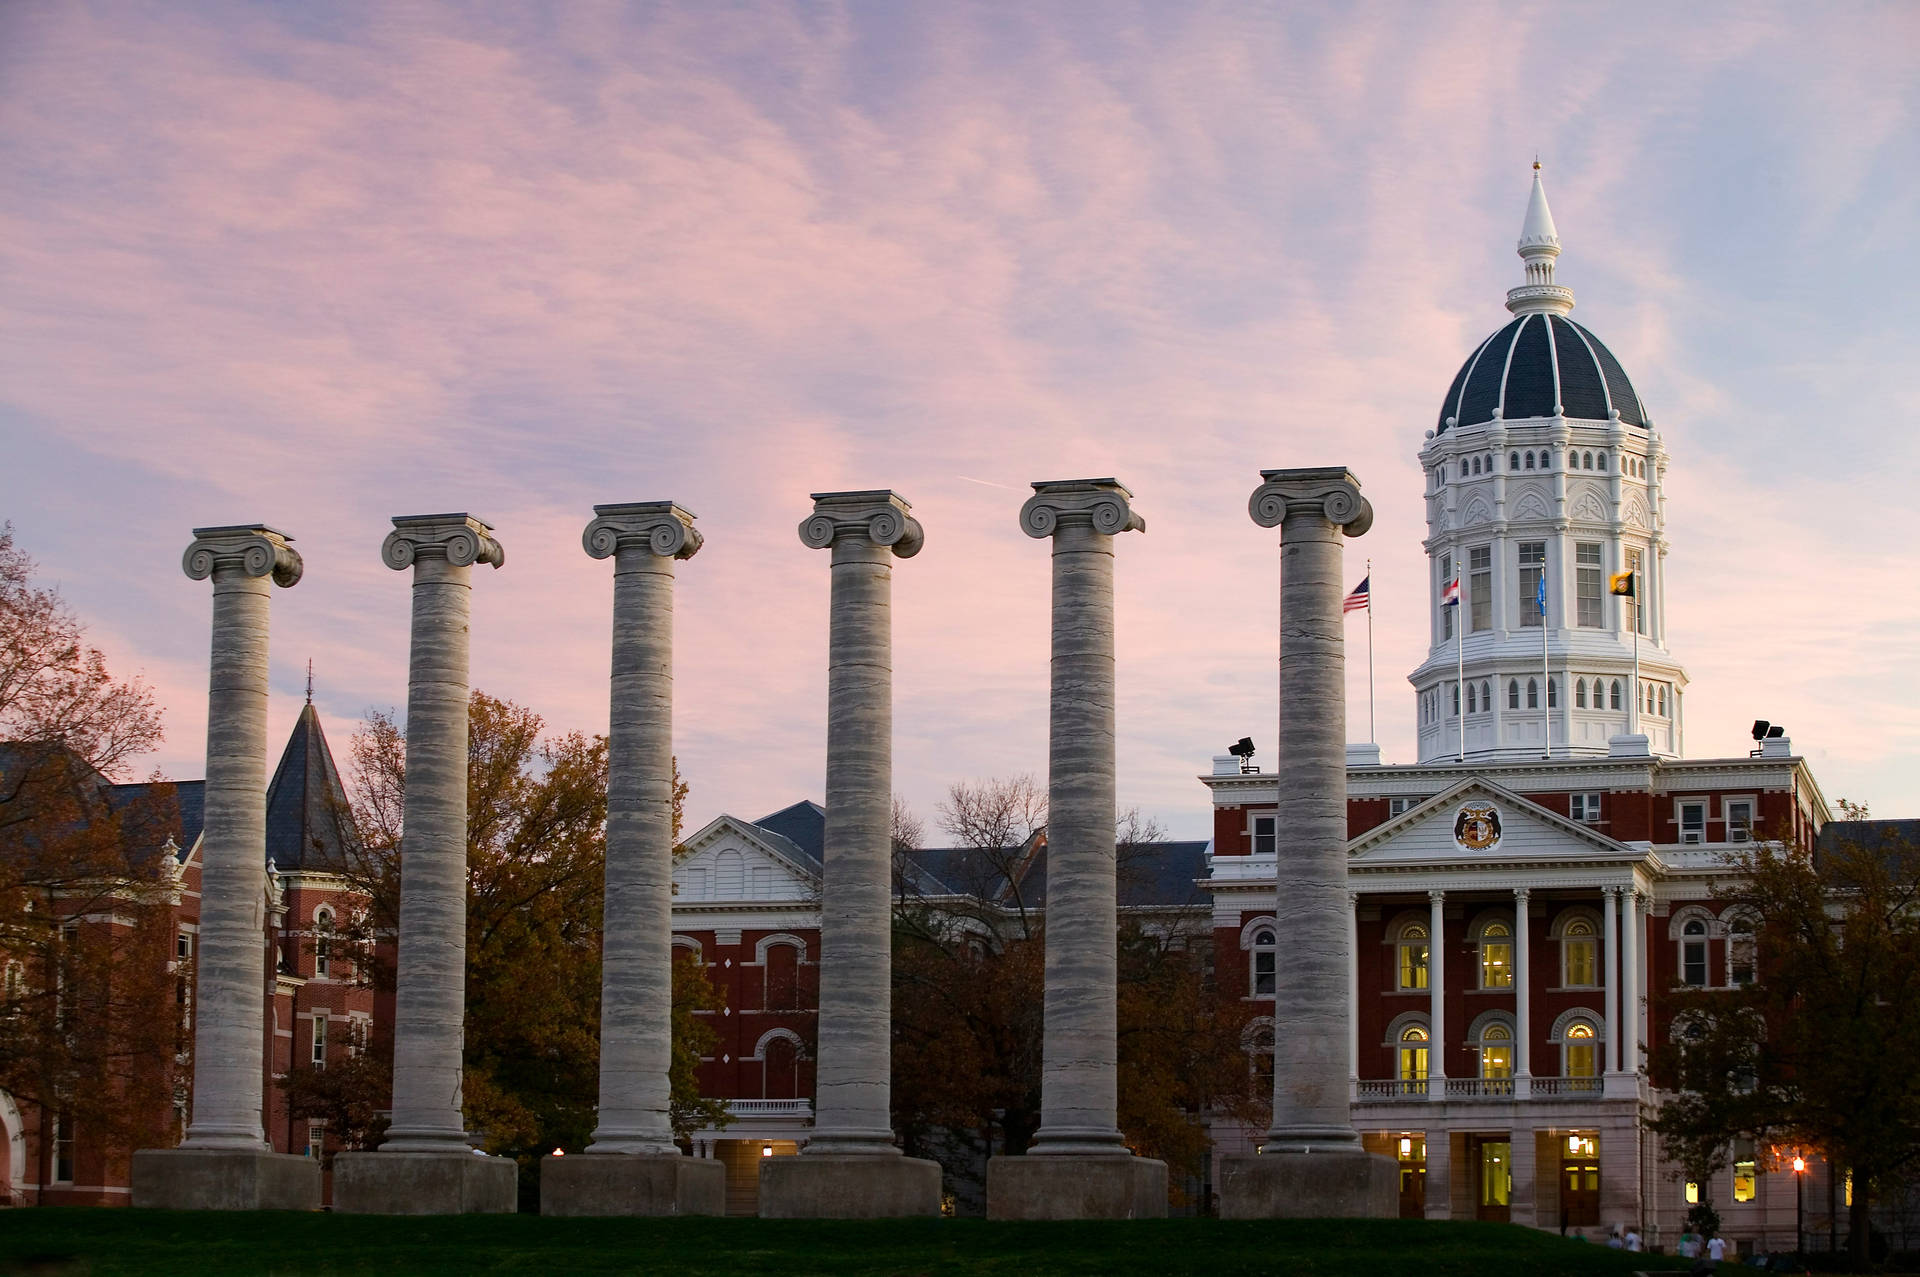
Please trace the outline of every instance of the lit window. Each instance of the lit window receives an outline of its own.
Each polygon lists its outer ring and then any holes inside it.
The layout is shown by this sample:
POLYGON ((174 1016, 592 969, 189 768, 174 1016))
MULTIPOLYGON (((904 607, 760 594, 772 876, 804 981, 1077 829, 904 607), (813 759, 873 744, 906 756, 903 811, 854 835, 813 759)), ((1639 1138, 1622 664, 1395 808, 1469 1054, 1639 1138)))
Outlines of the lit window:
POLYGON ((1480 987, 1484 989, 1509 988, 1513 987, 1513 931, 1504 921, 1490 921, 1480 931, 1480 987))
POLYGON ((1403 929, 1397 946, 1398 960, 1398 988, 1402 990, 1424 990, 1429 988, 1429 937, 1427 927, 1414 922, 1403 929))
POLYGON ((1735 1143, 1733 1159, 1734 1181, 1734 1200, 1741 1203, 1753 1201, 1757 1195, 1757 1162, 1752 1141, 1742 1140, 1735 1143))
POLYGON ((1681 951, 1682 981, 1689 986, 1702 987, 1708 984, 1707 941, 1708 929, 1706 923, 1697 917, 1685 922, 1682 932, 1681 951))
POLYGON ((1513 1067, 1513 1033, 1504 1023, 1494 1022, 1485 1026, 1480 1036, 1480 1074, 1483 1079, 1511 1079, 1513 1067))
POLYGON ((1277 849, 1277 815, 1273 814, 1254 815, 1251 821, 1252 849, 1254 855, 1274 855, 1277 849))
POLYGON ((1751 841, 1753 824, 1753 801, 1743 800, 1728 800, 1724 805, 1727 830, 1727 841, 1731 843, 1745 843, 1751 841))
POLYGON ((1696 1204, 1700 1201, 1700 1188, 1697 1182, 1689 1181, 1685 1184, 1684 1193, 1684 1198, 1687 1204, 1691 1205, 1696 1204))
POLYGON ((1704 801, 1681 803, 1679 810, 1680 841, 1684 844, 1698 844, 1704 842, 1706 818, 1706 805, 1704 801))
POLYGON ((1596 1033, 1593 1025, 1584 1021, 1574 1021, 1566 1030, 1563 1048, 1563 1075, 1568 1078, 1589 1079, 1597 1077, 1596 1033))
POLYGON ((1596 929, 1590 919, 1582 917, 1569 921, 1563 931, 1562 949, 1563 963, 1563 986, 1568 987, 1593 987, 1597 985, 1597 938, 1596 929))
POLYGON ((1403 1082, 1423 1083, 1428 1079, 1429 1057, 1429 1033, 1423 1025, 1413 1024, 1403 1030, 1400 1036, 1398 1048, 1398 1078, 1403 1082))

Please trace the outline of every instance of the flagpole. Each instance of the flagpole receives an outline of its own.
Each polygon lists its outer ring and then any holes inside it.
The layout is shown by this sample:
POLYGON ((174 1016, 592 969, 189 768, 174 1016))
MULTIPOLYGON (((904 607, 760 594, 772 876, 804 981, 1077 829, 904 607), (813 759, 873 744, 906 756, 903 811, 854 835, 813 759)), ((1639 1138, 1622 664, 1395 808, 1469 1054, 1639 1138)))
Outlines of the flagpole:
POLYGON ((1638 637, 1640 622, 1641 606, 1638 595, 1638 570, 1632 573, 1630 584, 1632 591, 1632 607, 1631 620, 1633 632, 1633 659, 1631 733, 1638 734, 1640 729, 1638 721, 1640 700, 1640 668, 1638 650, 1638 637))
POLYGON ((1546 569, 1544 564, 1541 569, 1541 579, 1538 598, 1542 636, 1543 680, 1542 698, 1543 726, 1543 758, 1551 758, 1551 717, 1552 689, 1548 643, 1548 621, 1546 601, 1546 569))
POLYGON ((1377 743, 1378 739, 1375 717, 1375 682, 1373 644, 1373 615, 1372 600, 1375 594, 1371 589, 1371 559, 1367 563, 1368 597, 1367 601, 1368 629, 1369 705, 1369 743, 1377 743))
POLYGON ((1459 579, 1456 575, 1456 599, 1453 617, 1456 634, 1457 675, 1456 696, 1459 700, 1457 717, 1459 742, 1458 761, 1464 762, 1465 747, 1463 630, 1465 618, 1462 614, 1463 609, 1458 600, 1457 583, 1459 579))

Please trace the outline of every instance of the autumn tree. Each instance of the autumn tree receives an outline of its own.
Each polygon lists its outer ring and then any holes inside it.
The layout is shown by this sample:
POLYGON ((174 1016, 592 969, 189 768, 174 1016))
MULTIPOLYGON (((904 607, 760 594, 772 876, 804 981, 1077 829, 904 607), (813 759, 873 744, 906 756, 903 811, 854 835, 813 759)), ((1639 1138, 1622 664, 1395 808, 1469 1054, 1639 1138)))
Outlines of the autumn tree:
MULTIPOLYGON (((175 1063, 186 1051, 168 908, 176 886, 166 846, 180 831, 173 790, 167 784, 121 785, 135 759, 160 744, 163 726, 150 690, 137 679, 117 679, 59 592, 34 585, 34 562, 15 545, 11 524, 0 528, 0 973, 0 1088, 39 1110, 44 1159, 55 1117, 121 1157, 140 1144, 167 1142, 166 1123, 183 1078, 175 1063)), ((190 988, 190 968, 177 973, 190 988)))
POLYGON ((1920 924, 1920 850, 1897 836, 1873 843, 1837 842, 1815 856, 1789 845, 1761 841, 1729 859, 1733 885, 1720 890, 1724 917, 1744 917, 1732 965, 1753 976, 1728 988, 1676 988, 1669 996, 1673 1026, 1653 1055, 1654 1069, 1673 1091, 1654 1124, 1669 1157, 1701 1184, 1728 1163, 1730 1140, 1751 1140, 1756 1147, 1815 1153, 1852 1175, 1850 1259, 1857 1269, 1869 1263, 1871 1202, 1920 1164, 1920 1075, 1911 1066, 1920 1055, 1920 924))

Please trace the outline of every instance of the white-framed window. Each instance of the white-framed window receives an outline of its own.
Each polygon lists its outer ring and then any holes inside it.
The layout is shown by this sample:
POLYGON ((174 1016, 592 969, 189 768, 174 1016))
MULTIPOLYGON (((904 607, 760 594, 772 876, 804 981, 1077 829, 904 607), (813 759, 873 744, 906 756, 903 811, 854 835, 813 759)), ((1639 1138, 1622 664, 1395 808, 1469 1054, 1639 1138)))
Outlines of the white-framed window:
POLYGON ((1483 915, 1473 929, 1470 937, 1478 950, 1478 988, 1483 989, 1511 989, 1514 981, 1514 929, 1510 918, 1497 915, 1483 915))
POLYGON ((1746 843, 1752 841, 1756 806, 1755 800, 1751 798, 1726 798, 1722 804, 1726 827, 1726 840, 1730 843, 1746 843))
POLYGON ((1624 600, 1628 613, 1628 628, 1643 635, 1647 633, 1646 614, 1641 597, 1649 591, 1650 585, 1643 569, 1643 553, 1639 548, 1628 547, 1626 551, 1626 568, 1635 574, 1635 595, 1624 600))
POLYGON ((334 927, 334 914, 330 907, 322 905, 314 913, 314 976, 319 979, 329 979, 331 974, 331 955, 334 927))
POLYGON ((1599 929, 1588 916, 1577 916, 1567 920, 1561 930, 1562 986, 1572 988, 1599 987, 1599 929))
POLYGON ((325 1141, 325 1119, 317 1119, 307 1122, 307 1142, 305 1150, 307 1156, 318 1159, 323 1156, 325 1141))
POLYGON ((182 961, 191 959, 194 951, 194 934, 188 930, 182 929, 177 932, 176 939, 176 959, 182 961))
POLYGON ((1252 852, 1256 855, 1273 855, 1277 853, 1277 813, 1253 814, 1250 819, 1250 829, 1252 852))
POLYGON ((1483 632, 1491 629, 1491 604, 1492 600, 1491 581, 1491 546, 1481 546, 1468 549, 1470 632, 1483 632))
POLYGON ((1604 587, 1601 543, 1578 542, 1576 546, 1576 620, 1578 626, 1586 628, 1601 628, 1604 624, 1604 587))
POLYGON ((1553 1040, 1561 1049, 1561 1077, 1573 1079, 1596 1079, 1601 1074, 1601 1018, 1590 1011, 1582 1009, 1562 1016, 1555 1028, 1553 1040))
POLYGON ((1517 625, 1522 628, 1536 628, 1543 625, 1543 615, 1538 605, 1538 587, 1544 573, 1546 558, 1546 541, 1524 541, 1517 544, 1517 556, 1519 588, 1517 625))
POLYGON ((1689 919, 1682 924, 1680 946, 1681 983, 1702 988, 1708 984, 1708 950, 1709 928, 1705 920, 1697 917, 1689 919))
POLYGON ((1506 1012, 1488 1012, 1476 1019, 1469 1032, 1469 1043, 1477 1052, 1480 1078, 1484 1080, 1507 1080, 1513 1077, 1515 1054, 1515 1033, 1511 1017, 1506 1012))
POLYGON ((1254 929, 1249 942, 1249 988, 1254 998, 1273 998, 1276 992, 1276 934, 1270 922, 1254 929))
POLYGON ((315 1014, 312 1018, 311 1063, 315 1069, 325 1068, 327 1057, 328 1019, 325 1014, 315 1014))
POLYGON ((1573 820, 1585 823, 1597 823, 1601 818, 1601 794, 1596 792, 1572 794, 1570 798, 1570 815, 1573 820))
POLYGON ((1389 818, 1396 818, 1404 814, 1420 803, 1423 799, 1413 796, 1397 796, 1389 798, 1389 818))
POLYGON ((1418 1012, 1409 1012, 1395 1018, 1388 1027, 1385 1044, 1392 1053, 1394 1078, 1399 1084, 1398 1091, 1407 1094, 1426 1094, 1431 1058, 1431 1036, 1426 1015, 1418 1012))
POLYGON ((68 1115, 58 1114, 53 1118, 52 1135, 52 1180, 57 1183, 72 1183, 75 1177, 74 1158, 74 1124, 68 1115))
POLYGON ((1681 844, 1699 844, 1705 841, 1707 803, 1705 799, 1691 799, 1678 802, 1676 814, 1681 844))
POLYGON ((1409 920, 1401 924, 1395 939, 1395 988, 1401 991, 1420 991, 1429 989, 1430 937, 1427 923, 1416 920, 1409 920))
MULTIPOLYGON (((1458 610, 1458 605, 1448 606, 1442 605, 1440 609, 1441 615, 1441 638, 1451 640, 1454 636, 1455 614, 1458 610)), ((1440 558, 1440 586, 1442 590, 1453 578, 1453 556, 1449 553, 1443 553, 1440 558)))

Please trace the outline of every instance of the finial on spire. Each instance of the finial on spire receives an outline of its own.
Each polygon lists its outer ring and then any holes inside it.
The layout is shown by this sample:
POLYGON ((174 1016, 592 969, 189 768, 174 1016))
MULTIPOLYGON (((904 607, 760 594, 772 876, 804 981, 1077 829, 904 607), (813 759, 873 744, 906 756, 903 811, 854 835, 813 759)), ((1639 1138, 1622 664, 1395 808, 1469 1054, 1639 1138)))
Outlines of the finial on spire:
POLYGON ((1541 175, 1542 166, 1537 154, 1533 163, 1532 187, 1517 251, 1525 264, 1525 285, 1509 290, 1507 306, 1514 314, 1537 313, 1567 314, 1573 307, 1573 291, 1554 283, 1554 263, 1562 249, 1545 193, 1541 175))
POLYGON ((310 657, 307 663, 306 702, 310 706, 313 701, 313 662, 310 657))

